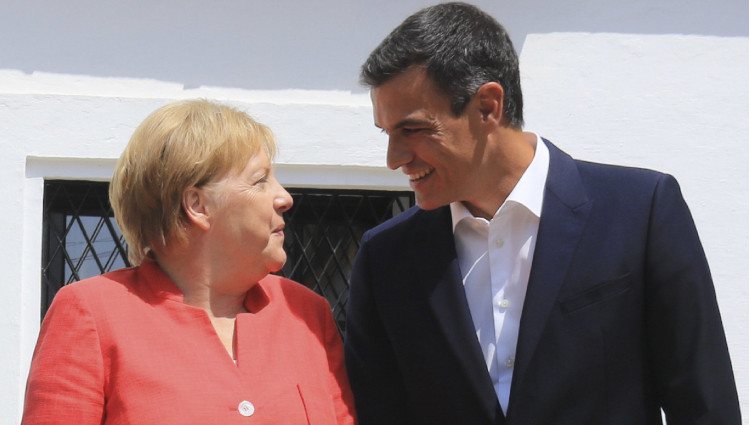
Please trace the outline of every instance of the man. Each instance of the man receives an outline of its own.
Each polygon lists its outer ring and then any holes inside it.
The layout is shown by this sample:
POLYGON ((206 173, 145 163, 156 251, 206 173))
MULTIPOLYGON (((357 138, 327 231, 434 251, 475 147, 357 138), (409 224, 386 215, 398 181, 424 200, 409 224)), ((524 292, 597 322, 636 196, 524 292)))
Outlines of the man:
POLYGON ((740 424, 739 406, 726 344, 709 270, 691 217, 674 178, 658 172, 577 161, 534 133, 523 132, 522 103, 517 57, 506 32, 493 18, 467 4, 447 3, 424 9, 409 17, 375 49, 362 67, 362 81, 371 87, 375 124, 389 136, 387 164, 407 174, 419 205, 366 233, 352 272, 345 351, 361 425, 426 424, 576 424, 660 424, 662 408, 670 424, 740 424))

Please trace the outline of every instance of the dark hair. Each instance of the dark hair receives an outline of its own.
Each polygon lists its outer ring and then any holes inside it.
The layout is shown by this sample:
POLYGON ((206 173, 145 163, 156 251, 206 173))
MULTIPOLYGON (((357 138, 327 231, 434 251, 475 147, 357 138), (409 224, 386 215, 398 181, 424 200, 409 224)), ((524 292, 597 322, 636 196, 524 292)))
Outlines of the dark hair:
POLYGON ((520 129, 523 125, 523 105, 517 56, 507 32, 495 19, 473 6, 465 3, 444 3, 422 9, 410 16, 386 37, 362 65, 360 79, 363 84, 372 87, 378 87, 413 65, 424 65, 427 74, 441 91, 449 97, 452 111, 456 116, 461 115, 480 86, 488 82, 498 82, 504 89, 504 113, 511 127, 520 129))

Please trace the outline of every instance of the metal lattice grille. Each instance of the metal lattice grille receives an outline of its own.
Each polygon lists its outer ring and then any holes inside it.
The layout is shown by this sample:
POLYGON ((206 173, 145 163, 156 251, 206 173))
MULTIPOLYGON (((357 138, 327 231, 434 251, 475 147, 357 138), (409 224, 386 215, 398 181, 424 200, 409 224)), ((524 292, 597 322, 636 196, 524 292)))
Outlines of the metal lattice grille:
MULTIPOLYGON (((343 333, 345 320, 345 307, 348 295, 348 279, 361 237, 364 231, 398 214, 414 204, 413 194, 409 192, 333 190, 319 189, 288 189, 294 200, 294 205, 286 214, 285 247, 288 259, 280 274, 304 284, 323 296, 329 301, 337 324, 343 333)), ((126 244, 112 213, 108 198, 108 183, 81 181, 46 181, 44 192, 44 230, 42 276, 42 298, 41 313, 43 318, 55 294, 64 285, 112 270, 128 266, 126 244)))
POLYGON ((282 270, 282 274, 309 287, 326 298, 331 306, 334 317, 340 330, 344 331, 345 313, 349 285, 348 279, 359 244, 364 231, 402 212, 413 204, 412 193, 320 190, 291 190, 295 205, 285 215, 287 222, 285 237, 285 248, 288 255, 287 262, 282 270))
POLYGON ((46 181, 44 191, 44 201, 42 269, 42 296, 41 315, 44 316, 55 294, 64 285, 111 270, 128 266, 126 246, 109 204, 107 192, 109 184, 97 182, 62 181, 46 181))

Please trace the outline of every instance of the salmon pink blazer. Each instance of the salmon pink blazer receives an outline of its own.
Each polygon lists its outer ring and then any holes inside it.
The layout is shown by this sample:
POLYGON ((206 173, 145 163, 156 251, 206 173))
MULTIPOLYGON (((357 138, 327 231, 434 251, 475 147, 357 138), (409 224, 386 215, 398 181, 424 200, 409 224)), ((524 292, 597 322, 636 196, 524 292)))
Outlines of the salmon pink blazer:
POLYGON ((245 301, 247 311, 236 317, 236 364, 224 348, 204 310, 184 304, 181 293, 153 260, 145 260, 141 266, 121 270, 68 285, 58 292, 42 324, 28 379, 23 419, 23 424, 222 424, 274 424, 305 425, 354 424, 354 414, 351 394, 343 364, 341 340, 325 300, 303 286, 281 277, 269 275, 250 290, 245 301))

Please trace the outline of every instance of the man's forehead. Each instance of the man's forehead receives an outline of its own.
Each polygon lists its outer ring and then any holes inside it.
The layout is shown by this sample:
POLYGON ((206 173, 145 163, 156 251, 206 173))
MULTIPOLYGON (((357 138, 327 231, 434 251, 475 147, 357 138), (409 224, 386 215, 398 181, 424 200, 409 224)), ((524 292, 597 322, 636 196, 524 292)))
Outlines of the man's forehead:
POLYGON ((385 100, 373 101, 373 114, 374 122, 377 127, 388 130, 406 126, 424 124, 433 121, 435 116, 428 103, 405 95, 396 97, 393 101, 385 100))
POLYGON ((380 93, 372 95, 373 113, 374 122, 377 127, 388 129, 412 125, 423 125, 434 121, 443 110, 449 109, 449 102, 433 96, 429 96, 424 92, 402 92, 396 91, 392 93, 380 93))

